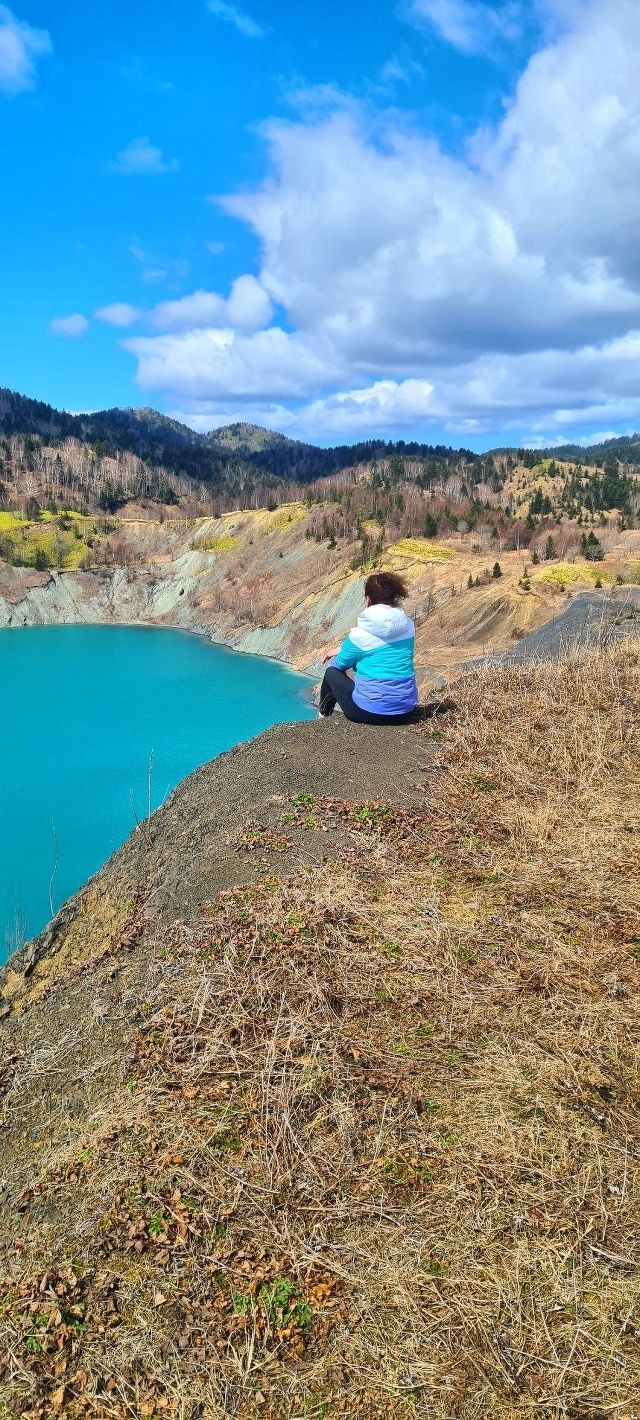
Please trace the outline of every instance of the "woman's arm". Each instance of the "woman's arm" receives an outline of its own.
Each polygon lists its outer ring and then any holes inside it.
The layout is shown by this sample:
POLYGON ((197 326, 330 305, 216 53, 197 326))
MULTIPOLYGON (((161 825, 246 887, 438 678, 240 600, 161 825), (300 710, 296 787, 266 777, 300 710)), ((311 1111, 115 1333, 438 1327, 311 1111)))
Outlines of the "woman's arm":
POLYGON ((364 653, 347 635, 339 651, 333 660, 333 664, 339 669, 344 671, 354 668, 364 653))

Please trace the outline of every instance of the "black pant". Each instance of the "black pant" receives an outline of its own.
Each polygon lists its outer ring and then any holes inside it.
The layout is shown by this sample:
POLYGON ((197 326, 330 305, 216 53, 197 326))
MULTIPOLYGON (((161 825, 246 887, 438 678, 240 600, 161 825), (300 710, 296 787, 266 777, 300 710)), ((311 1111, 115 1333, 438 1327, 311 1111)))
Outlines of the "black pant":
POLYGON ((321 715, 330 716, 338 702, 347 719, 353 722, 380 725, 406 724, 415 719, 415 710, 399 715, 391 715, 377 714, 363 709, 353 702, 354 682, 346 673, 330 665, 325 673, 320 691, 319 707, 321 715))

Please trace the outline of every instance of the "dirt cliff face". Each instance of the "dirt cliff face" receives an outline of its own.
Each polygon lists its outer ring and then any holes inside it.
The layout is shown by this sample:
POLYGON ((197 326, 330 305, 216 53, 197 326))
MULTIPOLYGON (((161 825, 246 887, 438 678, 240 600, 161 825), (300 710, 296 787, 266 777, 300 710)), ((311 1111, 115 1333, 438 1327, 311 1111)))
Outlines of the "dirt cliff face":
MULTIPOLYGON (((335 648, 361 610, 365 571, 351 569, 355 547, 330 547, 311 536, 309 511, 300 503, 270 511, 260 510, 228 514, 216 520, 156 523, 120 520, 114 550, 119 565, 92 570, 39 572, 0 564, 0 628, 62 623, 142 622, 198 632, 241 651, 273 657, 316 675, 324 653, 335 648)), ((410 588, 407 609, 416 619, 418 676, 426 687, 473 656, 505 650, 562 611, 568 591, 592 588, 597 577, 603 583, 600 595, 605 601, 618 573, 630 575, 638 534, 626 533, 606 563, 530 567, 526 553, 499 553, 500 576, 493 576, 497 548, 484 548, 461 536, 441 544, 425 539, 406 539, 386 549, 384 564, 403 573, 410 588)))

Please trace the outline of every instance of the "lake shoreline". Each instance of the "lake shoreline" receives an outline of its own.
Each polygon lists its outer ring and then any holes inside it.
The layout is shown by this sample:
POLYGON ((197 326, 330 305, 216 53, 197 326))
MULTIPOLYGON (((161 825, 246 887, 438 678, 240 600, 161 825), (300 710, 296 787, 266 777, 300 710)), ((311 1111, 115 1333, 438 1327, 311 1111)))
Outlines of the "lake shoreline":
POLYGON ((14 624, 0 627, 0 631, 17 632, 36 629, 60 629, 67 626, 100 629, 140 629, 159 632, 170 631, 208 641, 212 646, 243 657, 250 656, 279 666, 311 682, 316 681, 321 674, 321 669, 315 674, 298 670, 292 663, 284 658, 255 652, 248 652, 223 640, 219 640, 205 628, 185 627, 177 623, 160 623, 156 621, 135 620, 127 621, 106 621, 49 622, 18 625, 14 624))
MULTIPOLYGON (((323 635, 314 636, 307 624, 308 600, 284 608, 279 622, 253 624, 229 613, 217 615, 212 605, 207 575, 211 567, 180 566, 181 559, 161 569, 154 566, 36 572, 32 569, 0 566, 0 631, 40 626, 86 625, 129 626, 181 631, 210 640, 215 645, 273 662, 313 679, 321 676, 323 635)), ((339 621, 334 639, 340 641, 357 613, 361 598, 359 582, 354 596, 352 583, 348 609, 341 612, 340 595, 336 587, 335 619, 339 621)), ((201 554, 190 554, 189 563, 203 561, 201 554)))
POLYGON ((0 639, 0 675, 11 691, 0 710, 0 732, 14 750, 6 771, 0 827, 0 940, 8 955, 44 928, 59 906, 72 896, 149 812, 154 811, 192 770, 278 723, 313 719, 312 680, 274 659, 233 655, 233 649, 181 628, 115 624, 19 627, 30 635, 0 639), (164 630, 164 642, 149 632, 164 630))

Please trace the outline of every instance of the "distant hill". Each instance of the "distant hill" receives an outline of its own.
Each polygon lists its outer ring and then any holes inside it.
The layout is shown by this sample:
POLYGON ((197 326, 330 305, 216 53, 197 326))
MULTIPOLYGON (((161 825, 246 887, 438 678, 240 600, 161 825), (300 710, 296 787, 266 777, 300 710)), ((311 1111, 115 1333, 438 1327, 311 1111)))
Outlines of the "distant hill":
POLYGON ((151 408, 114 408, 90 413, 72 414, 6 389, 0 389, 0 437, 15 434, 36 436, 52 442, 72 437, 84 443, 110 447, 101 452, 130 452, 152 464, 195 479, 225 484, 227 471, 241 466, 259 471, 278 481, 308 483, 344 469, 392 458, 472 464, 511 453, 541 460, 551 459, 588 464, 604 463, 608 455, 623 463, 640 465, 640 433, 617 437, 585 447, 573 443, 540 450, 500 448, 482 456, 463 448, 401 440, 393 441, 375 439, 323 448, 247 422, 237 422, 203 434, 151 408))
POLYGON ((229 458, 188 427, 151 409, 114 409, 85 414, 73 414, 55 409, 49 405, 6 390, 0 390, 0 435, 31 435, 52 443, 72 437, 84 444, 91 444, 99 455, 107 456, 119 452, 129 452, 157 467, 161 466, 173 472, 208 482, 223 482, 229 458))
MULTIPOLYGON (((73 414, 7 390, 0 390, 0 506, 26 507, 26 499, 112 513, 135 499, 180 507, 189 517, 204 509, 219 512, 238 507, 268 507, 299 498, 303 488, 310 498, 329 499, 351 526, 356 513, 366 545, 374 534, 362 525, 372 519, 380 526, 395 519, 394 508, 407 515, 401 533, 412 536, 426 528, 471 526, 491 514, 502 519, 522 541, 525 530, 515 526, 524 517, 531 534, 535 517, 567 518, 594 517, 615 509, 627 520, 637 518, 640 499, 640 435, 624 436, 585 448, 568 444, 545 450, 507 448, 480 455, 463 448, 376 439, 324 449, 241 420, 203 435, 152 408, 125 408, 73 414), (355 496, 353 470, 358 469, 358 488, 366 484, 368 492, 355 496), (434 496, 440 501, 437 509, 426 505, 434 496)), ((343 523, 327 520, 327 538, 338 532, 343 523)))
POLYGON ((302 447, 297 442, 282 434, 251 423, 237 422, 212 431, 202 438, 211 446, 242 457, 251 457, 268 449, 289 445, 293 448, 302 447))
POLYGON ((324 449, 248 423, 235 423, 204 435, 152 409, 112 409, 84 414, 71 414, 5 389, 0 389, 0 437, 15 434, 36 436, 51 442, 71 438, 93 445, 102 456, 127 451, 150 463, 186 477, 224 486, 235 480, 241 467, 247 476, 251 470, 268 477, 277 481, 305 483, 363 463, 392 458, 433 459, 453 463, 477 461, 478 456, 468 451, 413 442, 374 440, 324 449))
POLYGON ((565 461, 574 461, 583 463, 602 463, 608 456, 612 456, 620 462, 631 464, 640 465, 640 433, 636 432, 631 435, 614 437, 585 447, 577 444, 567 444, 551 447, 543 451, 536 451, 538 458, 553 458, 565 461))

